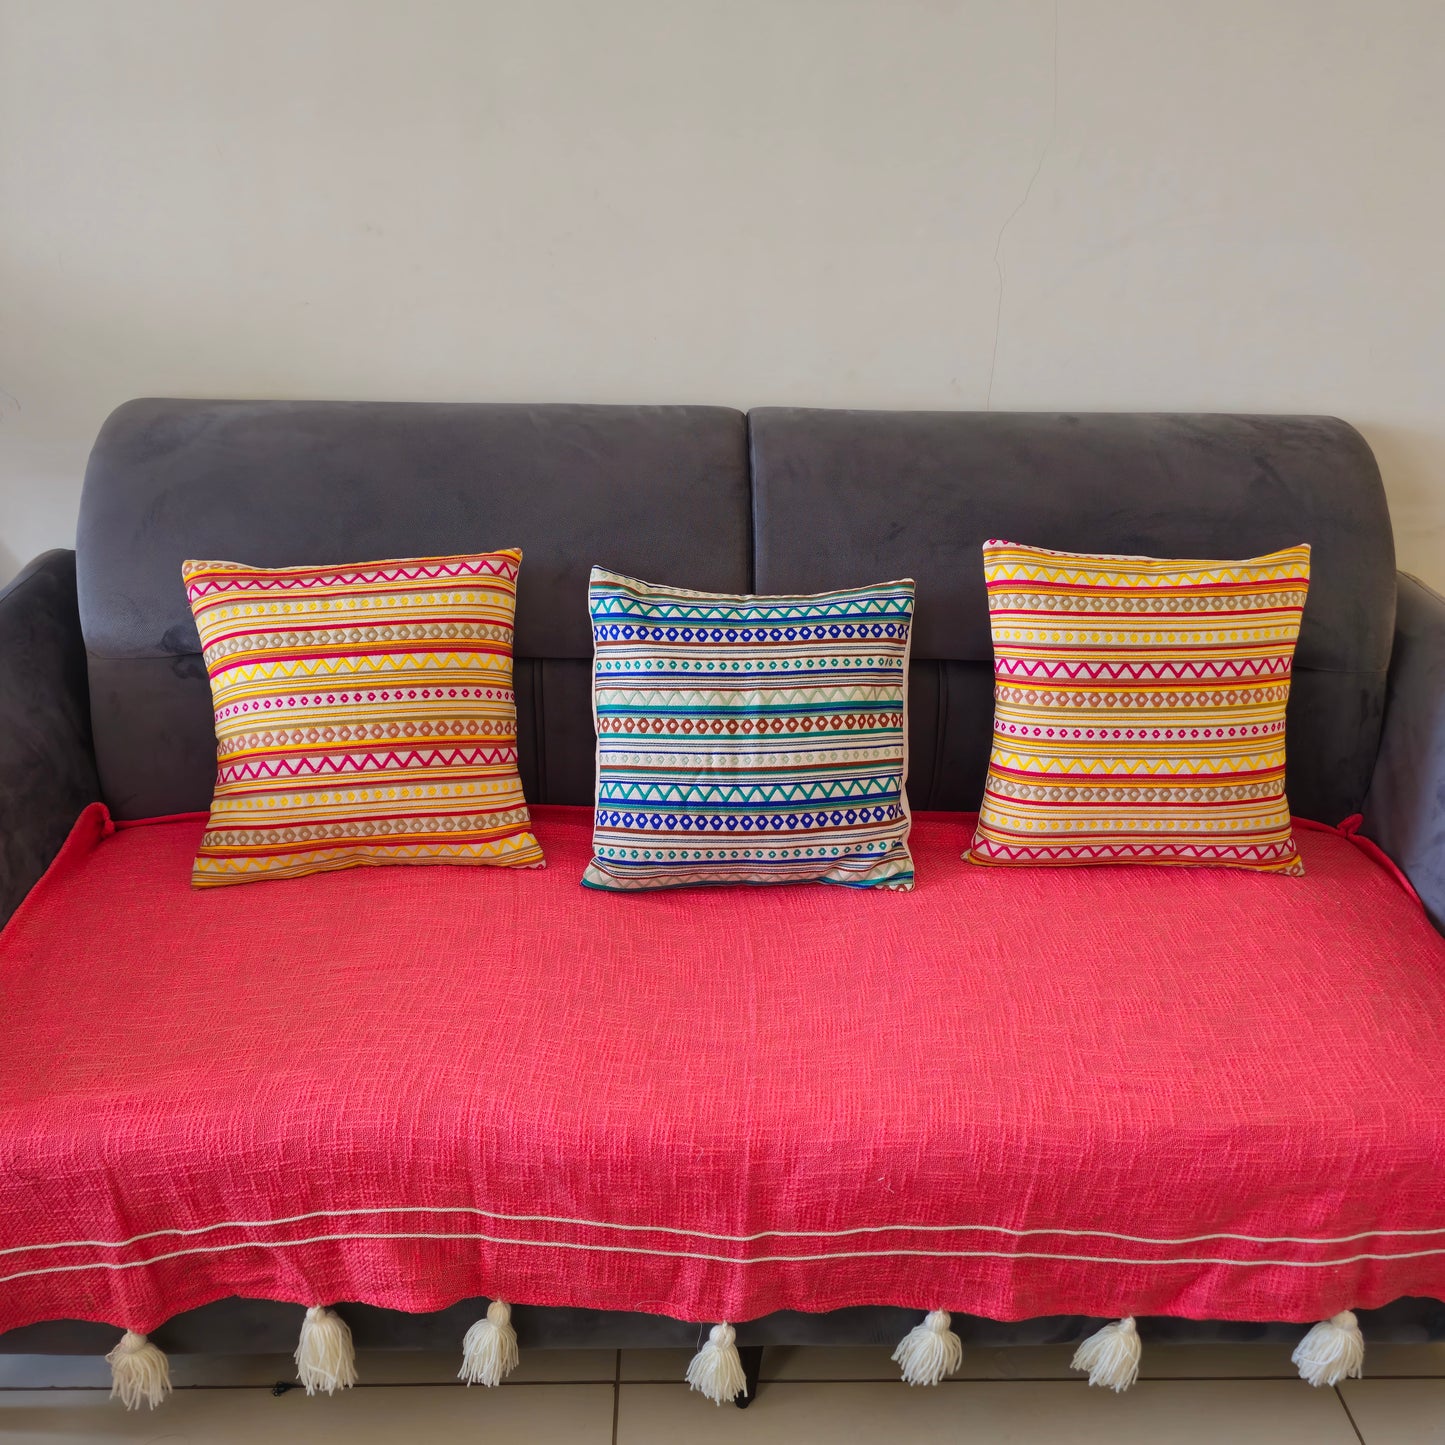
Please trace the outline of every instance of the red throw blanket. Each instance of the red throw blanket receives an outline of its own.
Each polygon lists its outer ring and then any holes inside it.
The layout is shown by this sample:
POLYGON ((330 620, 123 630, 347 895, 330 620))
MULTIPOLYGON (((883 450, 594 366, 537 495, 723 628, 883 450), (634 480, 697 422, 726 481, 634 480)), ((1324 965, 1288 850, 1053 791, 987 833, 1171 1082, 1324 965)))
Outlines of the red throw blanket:
POLYGON ((995 870, 961 862, 972 819, 923 816, 913 833, 919 887, 911 895, 809 886, 613 896, 580 889, 591 829, 587 810, 537 809, 545 872, 400 866, 193 893, 188 882, 200 819, 114 829, 95 806, 0 939, 0 1328, 70 1316, 148 1331, 176 1313, 229 1294, 311 1304, 355 1300, 419 1312, 481 1294, 526 1303, 640 1310, 705 1321, 876 1303, 1013 1318, 1060 1312, 1308 1321, 1405 1295, 1445 1296, 1445 945, 1395 876, 1338 832, 1304 831, 1305 877, 1137 868, 995 870))

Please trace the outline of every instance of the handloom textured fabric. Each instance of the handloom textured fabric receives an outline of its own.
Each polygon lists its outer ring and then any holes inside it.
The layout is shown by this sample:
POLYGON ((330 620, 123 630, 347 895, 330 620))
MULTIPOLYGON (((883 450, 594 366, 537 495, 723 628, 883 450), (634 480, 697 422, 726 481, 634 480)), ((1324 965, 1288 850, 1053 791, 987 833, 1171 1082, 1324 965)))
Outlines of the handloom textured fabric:
POLYGON ((182 570, 211 682, 217 737, 217 774, 210 821, 194 861, 193 883, 205 887, 380 864, 485 864, 534 867, 542 862, 517 771, 517 727, 512 671, 513 621, 520 550, 473 555, 381 561, 346 567, 261 569, 228 562, 186 561, 182 570))
POLYGON ((907 580, 809 595, 768 597, 715 594, 658 586, 594 568, 588 592, 595 648, 594 701, 598 754, 594 855, 582 881, 595 889, 625 891, 711 884, 818 882, 907 889, 913 882, 906 795, 906 695, 914 584, 907 580))
POLYGON ((482 1295, 527 1304, 638 1310, 708 1322, 876 1303, 1014 1319, 1056 1313, 1310 1322, 1405 1295, 1445 1298, 1445 943, 1393 876, 1344 835, 1301 828, 1307 875, 1289 883, 1241 870, 985 870, 962 861, 971 819, 920 814, 912 840, 927 885, 904 897, 879 890, 713 889, 620 900, 576 886, 590 849, 591 810, 535 810, 549 869, 365 869, 295 880, 257 908, 245 888, 192 892, 184 876, 203 819, 110 829, 95 805, 0 939, 0 987, 15 1028, 0 1053, 0 1328, 73 1317, 147 1331, 175 1313, 230 1295, 303 1303, 357 1301, 421 1312, 482 1295))
POLYGON ((1243 561, 1205 561, 1077 554, 990 540, 983 549, 995 662, 995 713, 993 743, 977 834, 969 856, 974 862, 1007 865, 1132 863, 1238 867, 1293 874, 1302 872, 1285 795, 1285 716, 1294 650, 1308 588, 1310 547, 1303 545, 1243 561))

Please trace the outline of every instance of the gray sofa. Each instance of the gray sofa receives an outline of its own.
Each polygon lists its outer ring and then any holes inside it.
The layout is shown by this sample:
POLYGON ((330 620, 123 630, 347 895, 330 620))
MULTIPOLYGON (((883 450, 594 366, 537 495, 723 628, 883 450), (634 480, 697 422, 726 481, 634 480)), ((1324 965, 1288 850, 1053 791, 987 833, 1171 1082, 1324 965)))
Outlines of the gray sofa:
MULTIPOLYGON (((590 803, 594 784, 586 578, 592 562, 670 583, 717 591, 800 592, 907 574, 919 582, 910 709, 910 800, 917 809, 976 808, 987 761, 992 705, 991 655, 979 543, 1000 535, 1056 548, 1173 556, 1249 556, 1304 540, 1313 544, 1313 582, 1299 641, 1289 717, 1289 795, 1296 813, 1331 823, 1363 811, 1364 829, 1408 875, 1439 928, 1445 927, 1445 599, 1396 570, 1385 496, 1369 446, 1343 421, 1314 417, 918 413, 686 407, 423 405, 147 400, 125 404, 102 427, 86 477, 76 549, 42 555, 0 594, 0 919, 9 916, 52 858, 81 807, 100 798, 122 820, 207 808, 215 764, 209 685, 179 575, 184 557, 229 558, 262 565, 329 563, 521 546, 526 555, 517 607, 516 672, 523 784, 533 803, 590 803)), ((287 1351, 295 1337, 298 1307, 231 1299, 176 1317, 154 1337, 168 1351, 287 1351)), ((693 1345, 697 1326, 650 1316, 518 1306, 515 1322, 522 1345, 693 1345)), ((906 1310, 860 1309, 819 1316, 776 1315, 738 1327, 740 1344, 895 1341, 916 1317, 906 1310)), ((427 1317, 355 1305, 345 1308, 359 1347, 450 1347, 479 1307, 469 1301, 427 1317)), ((56 1320, 0 1336, 3 1351, 104 1352, 115 1336, 106 1326, 56 1320)), ((1093 1325, 1072 1316, 1023 1322, 955 1321, 966 1341, 1075 1340, 1093 1325)), ((1445 1336, 1445 1305, 1403 1300, 1362 1317, 1368 1335, 1445 1336)), ((1254 1338, 1272 1327, 1156 1320, 1141 1326, 1156 1338, 1254 1338)))

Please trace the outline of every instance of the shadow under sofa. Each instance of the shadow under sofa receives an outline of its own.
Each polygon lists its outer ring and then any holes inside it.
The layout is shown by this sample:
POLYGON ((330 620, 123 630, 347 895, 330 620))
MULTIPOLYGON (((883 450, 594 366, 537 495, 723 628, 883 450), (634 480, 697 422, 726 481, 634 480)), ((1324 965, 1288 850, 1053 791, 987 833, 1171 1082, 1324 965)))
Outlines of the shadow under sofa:
MULTIPOLYGON (((594 785, 586 576, 592 562, 709 591, 799 592, 906 574, 919 582, 909 713, 910 799, 920 814, 956 815, 976 806, 988 755, 992 678, 979 543, 1003 535, 1063 549, 1183 556, 1248 556, 1303 540, 1314 546, 1314 578, 1299 641, 1289 719, 1289 794, 1296 814, 1331 825, 1363 812, 1363 831, 1405 872, 1438 930, 1445 902, 1445 602, 1413 579, 1397 578, 1380 477, 1364 441, 1344 423, 1322 418, 894 413, 658 407, 484 406, 146 401, 125 405, 102 428, 87 475, 76 553, 47 553, 0 596, 0 909, 12 913, 53 860, 83 808, 101 802, 118 825, 206 810, 215 762, 208 683, 178 573, 188 555, 287 565, 522 546, 516 646, 522 777, 532 803, 585 807, 594 785)), ((537 1304, 519 1294, 515 1322, 522 1345, 693 1344, 700 1326, 655 1312, 537 1304)), ((154 1337, 172 1349, 269 1351, 296 1329, 298 1298, 214 1300, 161 1323, 154 1337)), ((933 1299, 813 1312, 782 1310, 737 1323, 740 1344, 895 1342, 933 1299)), ((421 1314, 336 1299, 362 1346, 429 1348, 454 1339, 481 1307, 472 1298, 421 1314)), ((45 1352, 101 1349, 128 1322, 80 1310, 0 1334, 0 1349, 45 1352)), ((1011 1323, 960 1318, 958 1332, 980 1342, 1077 1339, 1104 1316, 1050 1314, 1011 1323)), ((1145 1318, 1145 1338, 1250 1338, 1302 1328, 1263 1312, 1233 1321, 1145 1318)), ((1362 1314, 1367 1334, 1439 1338, 1442 1305, 1403 1298, 1362 1314)), ((284 883, 231 890, 260 910, 284 883)), ((10 1015, 10 1029, 34 1027, 34 1012, 10 1015)))

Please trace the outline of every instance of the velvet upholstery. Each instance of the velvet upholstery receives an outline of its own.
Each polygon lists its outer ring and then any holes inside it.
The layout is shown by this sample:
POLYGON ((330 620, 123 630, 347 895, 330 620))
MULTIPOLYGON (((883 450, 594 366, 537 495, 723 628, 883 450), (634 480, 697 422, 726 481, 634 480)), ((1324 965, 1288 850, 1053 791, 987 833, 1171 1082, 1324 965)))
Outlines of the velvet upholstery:
POLYGON ((1394 589, 1393 542, 1382 484, 1369 447, 1351 426, 1328 417, 839 411, 764 408, 750 413, 756 589, 761 592, 815 591, 880 577, 913 576, 917 582, 914 670, 937 664, 934 721, 930 723, 924 686, 912 698, 912 757, 920 763, 909 795, 917 808, 977 807, 992 708, 991 687, 974 671, 992 658, 980 544, 997 538, 1060 550, 1188 558, 1246 558, 1300 542, 1312 544, 1312 582, 1296 655, 1297 694, 1289 711, 1289 798, 1296 813, 1333 823, 1361 807, 1377 747, 1391 643, 1394 589))
POLYGON ((85 666, 75 601, 75 553, 56 549, 37 558, 0 592, 0 923, 7 919, 53 858, 80 810, 99 796, 92 750, 85 666))
POLYGON ((215 769, 212 718, 196 630, 179 577, 185 558, 235 561, 257 566, 317 565, 521 547, 524 555, 518 594, 516 657, 542 671, 519 668, 519 690, 533 684, 533 707, 522 736, 523 772, 534 802, 590 800, 591 710, 578 708, 576 689, 558 682, 557 708, 534 706, 548 691, 549 661, 586 662, 592 657, 585 588, 594 562, 705 590, 749 590, 749 492, 745 417, 723 408, 141 400, 123 405, 103 424, 87 470, 78 530, 80 611, 92 676, 96 750, 104 798, 118 818, 208 808, 215 769), (584 761, 589 777, 584 791, 576 791, 584 761))
POLYGON ((1363 832, 1384 848, 1409 877, 1438 928, 1445 933, 1445 598, 1411 575, 1400 574, 1394 652, 1390 667, 1383 736, 1364 813, 1363 832))
POLYGON ((1361 807, 1377 745, 1392 627, 1393 549, 1377 467, 1358 433, 1332 418, 992 414, 759 410, 746 419, 723 409, 141 401, 124 405, 104 425, 92 457, 82 506, 80 587, 104 798, 121 818, 207 807, 214 766, 208 691, 177 571, 186 554, 279 565, 519 543, 524 550, 517 643, 522 778, 535 802, 589 802, 594 744, 587 690, 586 568, 593 562, 704 590, 811 591, 912 573, 920 581, 910 726, 912 805, 923 808, 976 807, 986 761, 992 694, 979 544, 993 534, 1050 545, 1171 555, 1252 555, 1303 539, 1314 544, 1314 584, 1303 627, 1290 718, 1290 799, 1297 812, 1332 822, 1361 807))

